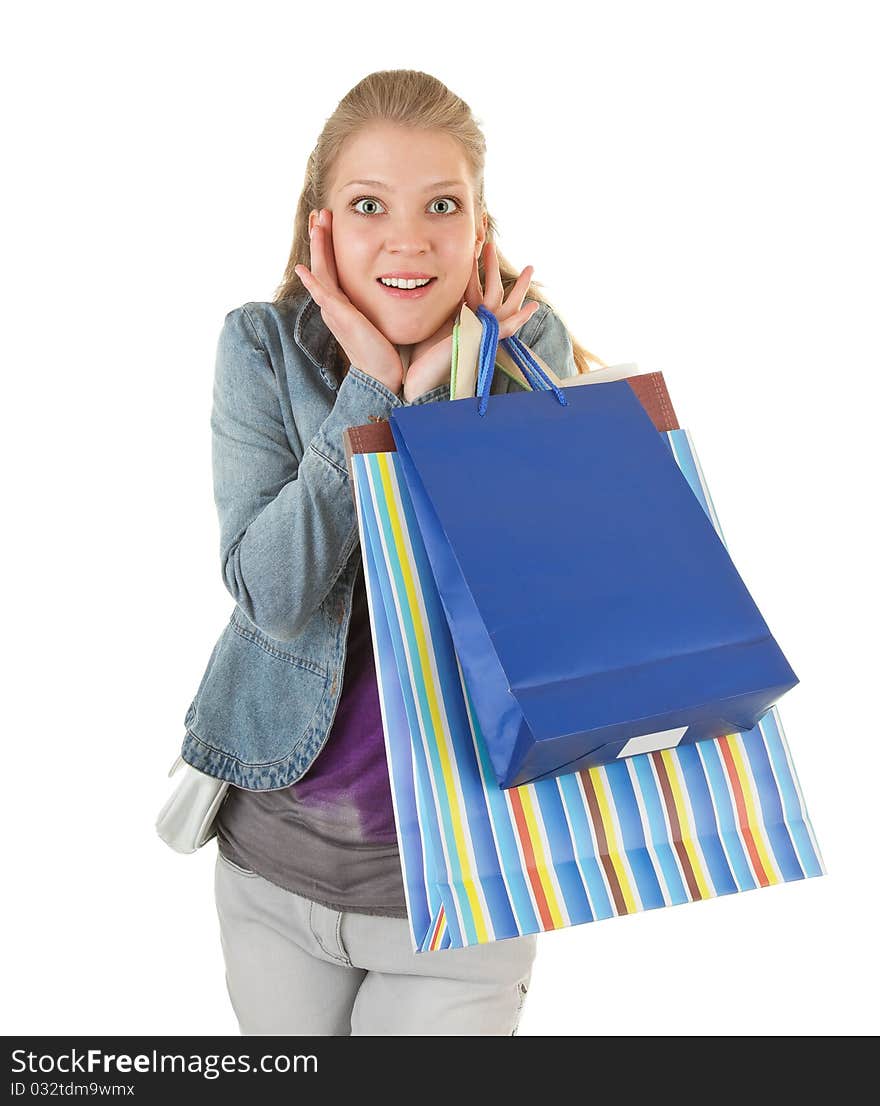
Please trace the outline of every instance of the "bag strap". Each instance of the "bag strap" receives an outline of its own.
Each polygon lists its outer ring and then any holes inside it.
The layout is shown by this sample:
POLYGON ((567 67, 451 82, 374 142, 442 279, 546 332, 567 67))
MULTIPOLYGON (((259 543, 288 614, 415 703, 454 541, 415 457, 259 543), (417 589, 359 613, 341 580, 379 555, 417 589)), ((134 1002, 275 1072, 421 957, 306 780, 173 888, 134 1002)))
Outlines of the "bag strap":
MULTIPOLYGON (((483 332, 483 322, 466 304, 462 304, 453 332, 453 341, 450 386, 450 399, 472 398, 476 395, 476 382, 479 353, 483 332)), ((498 344, 496 355, 496 367, 522 388, 534 387, 523 372, 518 361, 508 350, 508 343, 503 341, 498 344)), ((560 386, 566 386, 542 359, 516 338, 514 343, 516 351, 528 350, 528 354, 551 382, 560 386)), ((540 386, 546 389, 546 383, 540 386)))
MULTIPOLYGON (((481 416, 485 415, 495 369, 498 346, 499 325, 497 317, 483 305, 479 305, 476 313, 483 325, 483 333, 479 351, 477 393, 479 401, 478 412, 481 416)), ((514 336, 501 342, 514 359, 532 390, 552 390, 561 406, 568 406, 568 402, 558 384, 551 381, 525 346, 514 336)))

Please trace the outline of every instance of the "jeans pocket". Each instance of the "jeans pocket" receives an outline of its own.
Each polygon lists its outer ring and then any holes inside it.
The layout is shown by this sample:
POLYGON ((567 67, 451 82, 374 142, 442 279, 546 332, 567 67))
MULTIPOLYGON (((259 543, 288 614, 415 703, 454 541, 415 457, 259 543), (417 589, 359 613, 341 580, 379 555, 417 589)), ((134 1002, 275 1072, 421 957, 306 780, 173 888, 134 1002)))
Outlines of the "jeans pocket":
POLYGON ((516 1012, 514 1028, 511 1035, 517 1035, 526 996, 528 992, 528 983, 521 981, 517 983, 518 995, 518 1003, 516 1012))
POLYGON ((258 873, 243 867, 230 860, 223 852, 218 849, 217 858, 235 872, 241 875, 253 878, 258 878, 258 873))

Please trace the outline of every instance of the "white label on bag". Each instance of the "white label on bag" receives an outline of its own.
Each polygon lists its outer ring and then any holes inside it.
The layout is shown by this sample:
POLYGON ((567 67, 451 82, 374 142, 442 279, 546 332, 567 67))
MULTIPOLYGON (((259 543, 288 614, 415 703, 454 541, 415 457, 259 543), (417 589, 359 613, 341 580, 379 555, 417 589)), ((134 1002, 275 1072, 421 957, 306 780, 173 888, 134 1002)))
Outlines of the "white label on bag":
POLYGON ((644 753, 656 751, 677 746, 687 730, 688 725, 663 731, 659 731, 629 739, 617 755, 618 759, 644 753))

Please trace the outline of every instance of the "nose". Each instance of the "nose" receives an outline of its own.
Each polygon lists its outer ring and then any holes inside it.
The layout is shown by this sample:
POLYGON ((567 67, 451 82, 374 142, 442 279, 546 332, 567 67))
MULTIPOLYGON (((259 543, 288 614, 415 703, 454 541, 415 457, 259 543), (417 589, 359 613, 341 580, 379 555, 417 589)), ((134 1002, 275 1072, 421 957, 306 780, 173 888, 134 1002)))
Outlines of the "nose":
POLYGON ((386 246, 389 252, 394 254, 415 255, 426 252, 430 247, 428 232, 423 216, 419 214, 396 213, 391 216, 386 224, 386 246))

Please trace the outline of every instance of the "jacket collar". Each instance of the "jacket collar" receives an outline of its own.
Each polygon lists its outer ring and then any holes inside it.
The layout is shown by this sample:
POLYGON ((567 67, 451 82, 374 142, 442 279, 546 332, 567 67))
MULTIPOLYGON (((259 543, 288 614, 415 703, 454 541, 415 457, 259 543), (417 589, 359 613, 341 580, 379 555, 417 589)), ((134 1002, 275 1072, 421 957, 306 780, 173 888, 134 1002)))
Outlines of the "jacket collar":
POLYGON ((335 338, 322 319, 319 307, 308 293, 297 312, 294 331, 294 340, 318 369, 324 382, 334 391, 338 390, 340 382, 337 377, 335 366, 335 338))

